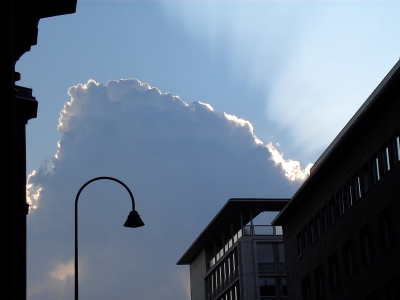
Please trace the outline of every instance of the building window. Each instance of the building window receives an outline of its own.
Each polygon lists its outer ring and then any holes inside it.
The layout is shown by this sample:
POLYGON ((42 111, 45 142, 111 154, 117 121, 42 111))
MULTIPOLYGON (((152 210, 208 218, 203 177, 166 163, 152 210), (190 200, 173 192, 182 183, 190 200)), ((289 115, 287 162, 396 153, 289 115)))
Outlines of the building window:
POLYGON ((329 226, 328 215, 328 206, 326 206, 322 209, 321 214, 322 212, 322 230, 323 232, 327 231, 329 226))
POLYGON ((260 291, 260 295, 261 297, 268 296, 275 296, 277 295, 276 282, 276 278, 272 277, 259 277, 260 291))
POLYGON ((337 211, 337 219, 341 217, 343 214, 345 210, 344 209, 344 201, 343 196, 344 196, 342 191, 338 192, 335 199, 335 204, 337 208, 336 213, 337 211))
POLYGON ((309 234, 307 225, 303 230, 303 234, 302 235, 303 237, 303 241, 304 251, 308 249, 310 242, 309 234))
POLYGON ((381 156, 381 160, 382 170, 383 175, 387 173, 390 169, 390 161, 389 148, 386 144, 381 150, 380 152, 381 156))
POLYGON ((274 254, 273 243, 257 243, 257 255, 258 263, 274 263, 275 261, 274 254))
POLYGON ((370 188, 369 181, 369 176, 370 178, 368 165, 367 163, 361 170, 361 187, 362 195, 366 193, 369 189, 370 188))
POLYGON ((287 281, 286 277, 282 277, 280 278, 281 286, 281 293, 282 297, 288 297, 287 281))
POLYGON ((232 274, 235 274, 236 270, 236 266, 237 264, 235 252, 233 252, 232 255, 232 274))
POLYGON ((227 265, 227 261, 226 259, 223 263, 223 273, 224 281, 226 282, 228 278, 227 265))
POLYGON ((350 240, 346 242, 343 246, 344 267, 345 271, 345 278, 348 279, 352 277, 356 274, 355 263, 355 255, 353 241, 351 238, 350 240))
POLYGON ((285 262, 284 243, 283 245, 283 243, 279 243, 277 244, 278 250, 278 259, 279 263, 284 264, 285 262))
POLYGON ((371 159, 372 175, 373 182, 374 184, 377 183, 380 179, 380 172, 379 163, 379 159, 377 155, 376 155, 371 159))
POLYGON ((302 233, 300 232, 297 236, 297 248, 298 256, 300 256, 303 252, 303 244, 302 233))
POLYGON ((361 184, 360 177, 358 174, 354 176, 352 181, 353 183, 352 187, 352 191, 353 205, 354 203, 354 202, 359 200, 361 197, 361 184))
POLYGON ((324 299, 326 295, 325 288, 324 274, 322 265, 321 265, 317 267, 314 272, 315 281, 316 297, 317 300, 324 299))
POLYGON ((215 288, 214 277, 214 273, 211 273, 210 279, 211 287, 211 293, 214 293, 215 288))
POLYGON ((225 292, 217 298, 212 297, 207 298, 207 300, 210 299, 227 300, 239 300, 239 290, 238 283, 235 284, 235 285, 231 287, 225 292))
POLYGON ((343 207, 344 211, 347 211, 353 204, 353 189, 351 184, 349 183, 347 183, 344 188, 343 193, 343 207))
POLYGON ((390 249, 394 246, 394 237, 393 226, 390 211, 389 209, 385 209, 382 213, 379 214, 379 231, 380 235, 381 253, 385 252, 390 249))
POLYGON ((318 239, 322 234, 322 226, 321 213, 318 213, 315 217, 315 222, 314 220, 315 226, 315 231, 316 239, 318 239))
POLYGON ((398 136, 397 136, 392 139, 393 159, 393 164, 395 164, 400 161, 400 137, 398 136))
POLYGON ((337 206, 335 205, 335 201, 333 198, 329 203, 329 210, 330 220, 330 224, 333 225, 336 221, 338 217, 337 216, 337 206))
POLYGON ((257 249, 257 253, 258 271, 261 273, 275 273, 278 271, 277 268, 277 263, 276 265, 277 257, 276 259, 277 254, 276 243, 257 243, 256 247, 257 249))
POLYGON ((240 300, 240 294, 239 285, 237 284, 235 284, 234 289, 234 298, 235 296, 234 300, 240 300))
POLYGON ((330 290, 332 291, 339 287, 340 283, 339 270, 339 265, 337 253, 335 251, 335 253, 331 255, 328 259, 329 278, 330 280, 330 290))
POLYGON ((309 223, 308 227, 309 227, 310 243, 310 245, 314 243, 316 239, 315 228, 314 220, 311 220, 309 223))
POLYGON ((227 259, 227 270, 228 276, 230 279, 231 275, 231 260, 230 255, 227 259))
POLYGON ((259 279, 259 286, 260 298, 263 299, 269 299, 273 297, 272 299, 280 299, 288 296, 287 290, 287 286, 286 277, 274 277, 260 276, 259 279))
POLYGON ((311 277, 307 276, 302 280, 302 292, 303 300, 311 300, 311 287, 310 278, 311 277))
POLYGON ((373 253, 372 236, 371 229, 369 224, 365 225, 360 231, 360 241, 361 251, 362 263, 364 267, 368 265, 373 262, 373 253))
POLYGON ((218 267, 219 271, 219 284, 222 285, 223 283, 222 268, 222 264, 218 267))

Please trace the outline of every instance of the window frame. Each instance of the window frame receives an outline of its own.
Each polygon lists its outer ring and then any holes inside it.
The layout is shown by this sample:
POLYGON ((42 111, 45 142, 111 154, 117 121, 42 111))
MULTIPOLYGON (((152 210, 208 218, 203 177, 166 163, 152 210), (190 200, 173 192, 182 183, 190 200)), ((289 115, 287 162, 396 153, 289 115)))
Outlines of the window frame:
POLYGON ((364 268, 370 265, 374 260, 374 253, 372 235, 371 225, 368 223, 359 231, 361 253, 361 256, 362 264, 364 268))

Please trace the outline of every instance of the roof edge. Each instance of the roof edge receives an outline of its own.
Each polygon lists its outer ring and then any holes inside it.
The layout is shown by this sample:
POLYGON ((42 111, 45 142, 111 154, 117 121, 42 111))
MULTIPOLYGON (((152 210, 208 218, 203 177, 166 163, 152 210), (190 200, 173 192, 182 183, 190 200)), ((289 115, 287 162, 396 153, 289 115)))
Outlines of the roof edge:
POLYGON ((321 165, 329 158, 331 153, 336 149, 338 145, 341 141, 347 134, 351 128, 357 124, 359 120, 372 104, 377 100, 379 95, 386 87, 394 76, 400 72, 400 58, 397 62, 388 73, 375 89, 340 132, 322 154, 315 163, 313 167, 311 168, 309 176, 295 193, 289 202, 282 210, 273 220, 271 224, 275 226, 281 226, 285 220, 288 208, 302 191, 308 183, 315 175, 318 171, 321 165))

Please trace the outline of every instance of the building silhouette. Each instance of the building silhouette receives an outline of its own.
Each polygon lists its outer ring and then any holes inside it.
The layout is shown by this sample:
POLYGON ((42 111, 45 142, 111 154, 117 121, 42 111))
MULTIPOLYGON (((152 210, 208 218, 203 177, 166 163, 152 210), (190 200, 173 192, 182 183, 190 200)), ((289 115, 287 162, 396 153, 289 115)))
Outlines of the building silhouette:
POLYGON ((278 226, 283 226, 287 271, 288 291, 290 299, 385 299, 396 300, 400 299, 400 145, 399 137, 400 129, 400 60, 382 81, 314 165, 308 178, 271 224, 278 226))
POLYGON ((38 27, 40 19, 54 16, 75 13, 77 0, 48 1, 38 0, 6 0, 2 2, 1 17, 3 21, 3 34, 2 53, 0 57, 2 79, 0 84, 4 99, 2 109, 4 113, 1 119, 0 134, 2 142, 3 165, 0 182, 2 191, 1 228, 1 241, 3 258, 0 267, 3 274, 1 284, 3 298, 25 300, 26 296, 26 216, 29 207, 26 201, 26 151, 25 126, 29 119, 36 117, 37 107, 37 101, 32 95, 31 89, 14 85, 16 81, 20 80, 21 75, 15 71, 15 65, 22 55, 37 43, 38 27))
POLYGON ((190 278, 191 300, 238 300, 287 299, 286 269, 283 245, 282 231, 280 226, 262 225, 253 225, 253 219, 263 211, 279 211, 288 203, 289 199, 230 199, 207 226, 178 261, 177 265, 190 265, 190 278))

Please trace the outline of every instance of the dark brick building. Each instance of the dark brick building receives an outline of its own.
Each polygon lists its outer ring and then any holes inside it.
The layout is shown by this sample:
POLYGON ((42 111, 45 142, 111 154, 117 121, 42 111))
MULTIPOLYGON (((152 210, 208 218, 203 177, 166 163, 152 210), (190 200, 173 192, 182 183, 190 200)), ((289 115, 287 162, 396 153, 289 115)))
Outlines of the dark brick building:
POLYGON ((393 68, 313 166, 310 176, 271 224, 283 226, 287 270, 288 290, 290 299, 387 299, 394 300, 400 298, 400 155, 400 60, 393 68))

